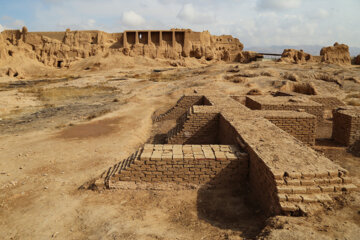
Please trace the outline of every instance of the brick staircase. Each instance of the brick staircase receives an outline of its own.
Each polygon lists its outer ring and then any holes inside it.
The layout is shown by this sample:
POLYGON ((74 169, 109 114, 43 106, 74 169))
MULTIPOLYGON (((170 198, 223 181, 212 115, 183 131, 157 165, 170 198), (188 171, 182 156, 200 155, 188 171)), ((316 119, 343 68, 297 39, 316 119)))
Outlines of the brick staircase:
POLYGON ((278 196, 283 213, 292 215, 298 213, 305 214, 314 213, 322 208, 322 205, 333 201, 333 197, 340 195, 346 192, 352 191, 357 189, 357 186, 353 184, 351 178, 346 177, 347 172, 340 170, 338 171, 332 171, 320 173, 302 174, 293 174, 292 176, 280 177, 276 179, 277 188, 278 192, 278 196))
POLYGON ((114 165, 111 167, 106 171, 101 174, 100 178, 96 180, 95 185, 99 187, 104 186, 102 187, 110 188, 110 183, 112 179, 117 178, 133 164, 137 160, 139 160, 139 158, 143 150, 143 148, 139 148, 136 152, 132 154, 127 158, 114 165))

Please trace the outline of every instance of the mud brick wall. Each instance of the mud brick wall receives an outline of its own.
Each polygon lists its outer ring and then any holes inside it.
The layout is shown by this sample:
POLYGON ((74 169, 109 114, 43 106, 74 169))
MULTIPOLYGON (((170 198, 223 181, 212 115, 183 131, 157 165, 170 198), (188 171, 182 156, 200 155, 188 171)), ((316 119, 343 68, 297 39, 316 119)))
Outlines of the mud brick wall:
POLYGON ((204 97, 200 95, 190 95, 186 96, 182 96, 177 102, 176 105, 163 114, 160 115, 155 118, 154 121, 177 119, 187 111, 191 106, 196 105, 203 105, 204 99, 204 97))
POLYGON ((245 186, 248 170, 248 154, 241 152, 235 145, 156 145, 146 144, 138 160, 115 176, 113 180, 143 182, 165 182, 186 183, 220 185, 231 183, 245 186))
POLYGON ((345 104, 341 101, 338 99, 334 97, 312 97, 310 98, 313 102, 314 101, 323 105, 326 110, 331 110, 339 108, 337 107, 345 106, 345 104))
POLYGON ((220 144, 237 144, 237 139, 239 135, 237 133, 234 127, 221 115, 219 117, 219 128, 218 133, 217 140, 219 143, 220 144))
POLYGON ((263 117, 268 120, 274 124, 278 127, 285 131, 299 140, 309 145, 314 145, 316 136, 315 134, 316 126, 316 117, 312 115, 302 117, 294 115, 294 117, 288 116, 285 117, 280 115, 277 116, 273 115, 264 115, 263 117))
POLYGON ((333 111, 333 127, 332 138, 337 142, 344 145, 349 146, 353 144, 358 140, 360 139, 360 108, 356 108, 355 110, 341 110, 341 109, 333 111))
MULTIPOLYGON (((272 101, 267 102, 266 99, 272 99, 268 97, 267 97, 262 100, 260 98, 258 99, 262 101, 257 101, 258 98, 252 98, 247 96, 245 101, 246 107, 247 107, 253 110, 285 110, 294 111, 303 110, 306 112, 315 116, 320 120, 323 119, 324 113, 324 106, 315 102, 309 101, 310 102, 298 103, 294 104, 294 103, 284 101, 284 102, 278 101, 280 102, 270 102, 272 101)), ((289 98, 287 97, 274 97, 275 99, 278 98, 289 98)))
POLYGON ((260 157, 249 147, 247 147, 248 154, 250 159, 249 164, 249 173, 248 186, 251 193, 251 198, 259 204, 264 211, 266 215, 281 214, 281 208, 279 199, 277 195, 277 188, 275 178, 272 172, 260 157))
POLYGON ((208 144, 217 143, 218 121, 218 114, 216 110, 213 112, 206 110, 213 107, 199 106, 192 106, 188 111, 186 115, 181 116, 175 128, 169 131, 167 138, 168 144, 208 144))

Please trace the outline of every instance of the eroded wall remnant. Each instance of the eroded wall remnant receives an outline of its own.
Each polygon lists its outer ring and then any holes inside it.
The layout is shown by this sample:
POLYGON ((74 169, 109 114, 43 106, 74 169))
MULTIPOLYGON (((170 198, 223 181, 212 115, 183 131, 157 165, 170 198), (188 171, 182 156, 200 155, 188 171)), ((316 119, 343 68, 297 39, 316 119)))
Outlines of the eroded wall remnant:
POLYGON ((61 67, 66 67, 76 60, 110 52, 131 56, 139 55, 154 58, 160 58, 179 59, 185 57, 203 58, 207 60, 241 61, 245 63, 250 55, 246 52, 242 52, 243 48, 243 44, 237 39, 229 35, 216 36, 212 35, 207 31, 199 32, 194 32, 189 29, 175 29, 160 31, 151 30, 125 31, 121 33, 108 33, 101 31, 72 31, 68 29, 64 32, 29 32, 25 27, 21 30, 5 30, 0 35, 0 59, 6 59, 12 57, 20 52, 24 53, 26 57, 37 60, 42 63, 48 66, 61 67))

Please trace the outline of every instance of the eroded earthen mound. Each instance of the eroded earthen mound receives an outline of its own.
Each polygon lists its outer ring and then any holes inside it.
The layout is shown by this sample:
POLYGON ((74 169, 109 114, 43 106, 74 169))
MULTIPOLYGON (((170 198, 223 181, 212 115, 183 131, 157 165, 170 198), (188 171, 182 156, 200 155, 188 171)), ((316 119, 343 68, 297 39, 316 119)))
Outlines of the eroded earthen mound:
POLYGON ((313 56, 307 53, 302 50, 290 49, 284 49, 283 53, 282 53, 280 61, 284 62, 295 63, 304 63, 308 62, 315 61, 313 56))
POLYGON ((351 59, 350 55, 349 48, 348 46, 344 44, 340 44, 336 42, 333 46, 325 47, 321 49, 320 53, 322 62, 340 64, 346 64, 350 65, 351 63, 351 59))

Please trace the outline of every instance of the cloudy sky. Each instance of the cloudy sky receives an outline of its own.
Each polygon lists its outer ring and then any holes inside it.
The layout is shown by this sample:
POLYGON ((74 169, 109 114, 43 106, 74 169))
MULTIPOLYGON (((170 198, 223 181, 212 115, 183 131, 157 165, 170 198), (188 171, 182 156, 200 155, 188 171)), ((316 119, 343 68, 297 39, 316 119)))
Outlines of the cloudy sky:
POLYGON ((118 32, 128 29, 155 29, 190 28, 196 31, 208 30, 213 34, 230 34, 238 38, 247 46, 296 45, 332 45, 335 41, 348 44, 353 47, 360 47, 360 0, 195 0, 66 0, 0 0, 0 30, 7 29, 20 28, 24 25, 28 27, 29 31, 62 31, 69 27, 73 30, 92 29, 101 30, 109 32, 118 32))

